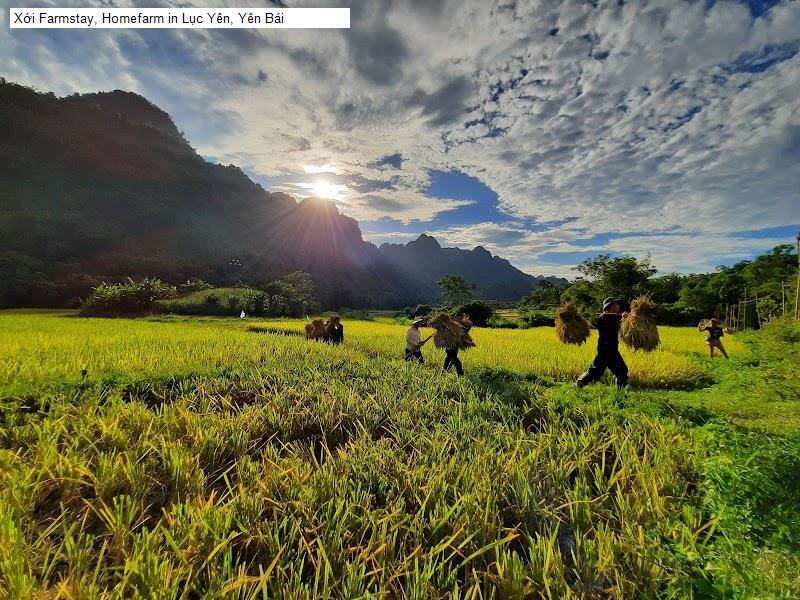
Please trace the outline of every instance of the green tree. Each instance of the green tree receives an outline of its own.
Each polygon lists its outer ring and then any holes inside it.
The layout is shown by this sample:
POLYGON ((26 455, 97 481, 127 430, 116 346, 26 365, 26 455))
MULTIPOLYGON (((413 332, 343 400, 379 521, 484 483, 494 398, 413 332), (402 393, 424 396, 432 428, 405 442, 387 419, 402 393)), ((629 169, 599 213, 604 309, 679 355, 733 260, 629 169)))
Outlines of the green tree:
POLYGON ((596 282, 592 282, 582 278, 578 278, 561 293, 561 301, 572 301, 584 312, 597 311, 603 298, 603 291, 596 282))
POLYGON ((680 292, 686 281, 686 276, 674 272, 656 277, 650 278, 647 283, 647 287, 654 301, 659 304, 669 303, 673 303, 678 301, 680 297, 680 292))
MULTIPOLYGON (((714 298, 717 304, 732 304, 738 302, 744 295, 745 288, 747 281, 743 274, 733 269, 724 269, 711 276, 709 283, 710 288, 709 292, 714 298)), ((753 290, 751 285, 751 292, 753 290)))
POLYGON ((561 300, 561 295, 567 286, 555 285, 549 281, 544 280, 540 283, 539 287, 523 299, 519 307, 521 310, 534 309, 544 309, 558 305, 561 300))
POLYGON ((706 274, 690 275, 686 281, 680 292, 679 304, 688 309, 694 310, 706 315, 713 315, 716 308, 717 299, 712 282, 712 275, 706 274))
POLYGON ((591 259, 587 259, 576 267, 578 271, 590 278, 600 287, 602 296, 617 296, 624 299, 628 299, 648 291, 646 283, 658 270, 652 266, 649 255, 642 259, 629 256, 617 257, 613 258, 607 254, 603 254, 591 259))
POLYGON ((432 307, 426 304, 421 304, 416 307, 413 311, 411 316, 418 317, 424 317, 429 315, 433 311, 432 307))
POLYGON ((491 318, 494 312, 493 308, 485 302, 479 301, 472 301, 458 306, 453 312, 457 315, 463 314, 469 317, 475 326, 482 327, 487 326, 488 322, 491 318))
POLYGON ((454 306, 468 302, 473 298, 474 290, 474 286, 470 286, 465 280, 463 276, 451 274, 444 274, 438 281, 438 285, 442 290, 442 301, 445 306, 454 306))
POLYGON ((316 312, 319 307, 314 295, 314 281, 308 273, 301 271, 296 271, 280 278, 265 286, 265 292, 269 298, 265 300, 265 304, 269 304, 268 312, 275 315, 301 316, 316 312))

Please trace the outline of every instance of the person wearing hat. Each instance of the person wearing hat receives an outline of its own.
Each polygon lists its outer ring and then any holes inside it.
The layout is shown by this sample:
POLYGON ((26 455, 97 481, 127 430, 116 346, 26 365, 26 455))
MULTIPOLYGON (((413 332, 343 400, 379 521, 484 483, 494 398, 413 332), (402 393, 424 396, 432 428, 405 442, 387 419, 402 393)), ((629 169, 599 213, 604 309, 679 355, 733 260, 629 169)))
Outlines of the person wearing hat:
POLYGON ((427 337, 422 341, 419 327, 425 323, 425 319, 419 317, 414 319, 406 334, 407 345, 405 349, 405 361, 417 360, 420 364, 424 362, 421 348, 432 336, 427 337))
POLYGON ((344 338, 343 330, 343 326, 341 323, 341 317, 335 314, 330 317, 328 322, 326 325, 326 332, 323 338, 324 341, 334 345, 338 345, 342 343, 344 338))
POLYGON ((725 336, 723 328, 719 326, 719 321, 715 316, 709 320, 709 324, 704 327, 702 321, 698 327, 699 331, 706 331, 707 332, 706 342, 709 347, 710 353, 710 358, 714 359, 714 349, 718 348, 725 358, 729 358, 721 342, 721 337, 725 336))
POLYGON ((629 313, 622 311, 622 300, 612 297, 607 297, 603 302, 603 312, 599 315, 597 328, 599 333, 597 350, 597 354, 592 363, 576 382, 579 387, 583 387, 592 382, 600 379, 607 368, 615 375, 618 387, 623 388, 628 382, 628 368, 618 349, 619 328, 622 318, 629 313))

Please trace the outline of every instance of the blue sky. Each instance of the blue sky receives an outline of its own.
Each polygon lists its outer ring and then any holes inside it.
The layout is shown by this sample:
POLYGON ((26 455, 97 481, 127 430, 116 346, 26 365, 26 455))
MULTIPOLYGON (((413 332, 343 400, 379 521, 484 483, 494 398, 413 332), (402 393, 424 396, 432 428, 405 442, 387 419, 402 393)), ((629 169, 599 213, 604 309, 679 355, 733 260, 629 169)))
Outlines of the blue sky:
MULTIPOLYGON (((751 257, 779 243, 791 243, 800 223, 800 1, 579 0, 522 2, 379 0, 340 4, 352 6, 350 31, 12 30, 0 22, 0 76, 59 94, 118 89, 137 91, 170 113, 191 144, 208 159, 237 165, 267 189, 302 196, 319 195, 335 199, 342 212, 359 220, 365 238, 376 243, 409 241, 424 232, 436 236, 442 244, 470 248, 481 245, 533 274, 572 274, 574 264, 599 253, 650 255, 661 271, 703 271, 751 257)), ((116 7, 146 4, 115 0, 116 7)), ((314 2, 286 2, 291 6, 314 6, 314 2)), ((234 6, 268 4, 243 1, 234 6)))

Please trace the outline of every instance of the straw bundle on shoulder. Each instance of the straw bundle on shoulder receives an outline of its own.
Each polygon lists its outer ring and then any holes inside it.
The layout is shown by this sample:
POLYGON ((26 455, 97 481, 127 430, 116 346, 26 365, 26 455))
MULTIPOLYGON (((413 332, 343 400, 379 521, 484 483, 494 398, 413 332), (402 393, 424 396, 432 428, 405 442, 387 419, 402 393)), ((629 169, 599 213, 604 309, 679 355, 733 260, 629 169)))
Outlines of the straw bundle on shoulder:
POLYGON ((568 344, 580 345, 586 342, 590 333, 590 326, 588 321, 579 311, 576 305, 572 302, 566 302, 557 308, 555 314, 555 329, 558 337, 563 343, 568 344))
POLYGON ((631 302, 631 312, 622 320, 620 328, 620 338, 625 345, 635 350, 652 351, 660 345, 660 338, 655 320, 655 310, 656 306, 649 296, 639 296, 631 302))
POLYGON ((428 321, 428 325, 436 330, 434 337, 434 342, 437 348, 457 348, 462 349, 476 346, 468 332, 472 325, 471 321, 467 319, 458 320, 443 312, 436 315, 428 321))
POLYGON ((464 332, 461 338, 461 344, 460 348, 465 349, 476 346, 475 342, 474 342, 469 333, 473 325, 472 321, 465 315, 461 315, 455 319, 461 326, 464 332))
POLYGON ((315 319, 305 325, 306 339, 313 340, 323 338, 327 330, 325 321, 322 319, 315 319))

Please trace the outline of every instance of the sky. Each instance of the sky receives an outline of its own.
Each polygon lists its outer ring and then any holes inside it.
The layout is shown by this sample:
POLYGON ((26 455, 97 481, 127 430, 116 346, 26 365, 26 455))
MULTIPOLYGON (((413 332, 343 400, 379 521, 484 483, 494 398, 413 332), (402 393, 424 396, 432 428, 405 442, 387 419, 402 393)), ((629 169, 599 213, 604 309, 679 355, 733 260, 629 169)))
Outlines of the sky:
MULTIPOLYGON (((702 272, 753 257, 780 243, 792 243, 800 228, 800 1, 568 0, 515 1, 413 0, 315 3, 284 0, 288 6, 351 6, 350 30, 9 30, 7 6, 25 6, 24 0, 0 0, 0 76, 58 95, 118 89, 138 92, 168 112, 192 145, 208 160, 236 164, 268 190, 329 197, 360 223, 365 240, 404 243, 428 232, 444 245, 471 248, 481 245, 531 274, 575 276, 574 264, 598 254, 650 256, 659 271, 702 272)), ((170 6, 171 2, 59 2, 59 6, 170 6)), ((209 4, 180 2, 180 6, 273 6, 269 3, 212 0, 209 4)))

